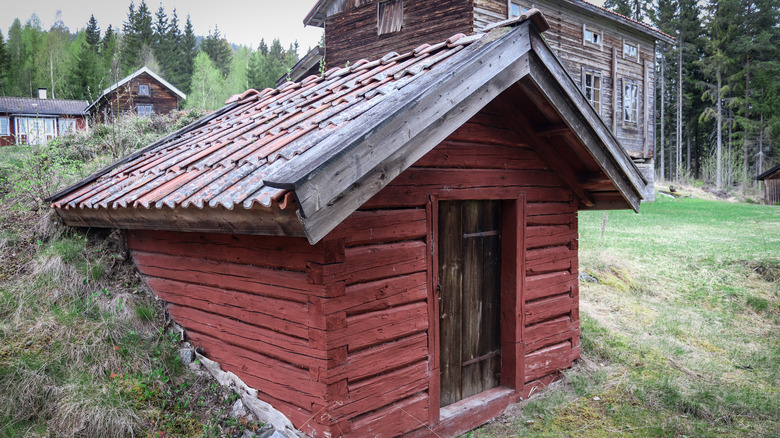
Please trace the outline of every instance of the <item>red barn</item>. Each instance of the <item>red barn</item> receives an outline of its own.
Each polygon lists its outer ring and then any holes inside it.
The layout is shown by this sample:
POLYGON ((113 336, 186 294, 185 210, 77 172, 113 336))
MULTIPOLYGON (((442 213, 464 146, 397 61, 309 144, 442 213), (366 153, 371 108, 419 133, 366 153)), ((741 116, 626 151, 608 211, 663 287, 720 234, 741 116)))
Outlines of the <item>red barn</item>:
POLYGON ((548 23, 534 10, 485 34, 460 35, 401 54, 391 53, 375 61, 362 61, 271 90, 249 91, 230 99, 224 108, 53 196, 53 206, 68 225, 124 228, 133 259, 152 290, 168 303, 168 311, 205 353, 259 391, 259 396, 289 417, 295 426, 314 436, 452 435, 476 427, 554 379, 579 356, 577 210, 589 208, 637 208, 646 183, 630 159, 539 34, 548 23))

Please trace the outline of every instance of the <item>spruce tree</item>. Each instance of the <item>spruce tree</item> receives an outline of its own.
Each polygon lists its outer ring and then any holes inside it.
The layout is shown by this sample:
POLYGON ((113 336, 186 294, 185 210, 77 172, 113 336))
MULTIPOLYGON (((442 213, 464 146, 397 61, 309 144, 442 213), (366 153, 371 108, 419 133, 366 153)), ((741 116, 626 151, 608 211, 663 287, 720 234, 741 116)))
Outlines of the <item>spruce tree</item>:
POLYGON ((217 69, 221 72, 223 78, 226 78, 229 72, 232 59, 233 49, 226 39, 220 33, 218 26, 215 26, 214 32, 209 32, 208 36, 203 39, 202 44, 202 50, 207 54, 214 64, 217 69))
POLYGON ((198 48, 197 41, 189 15, 188 14, 185 26, 178 52, 179 56, 176 66, 176 72, 172 84, 187 94, 190 92, 190 87, 194 66, 195 59, 198 54, 198 48))
POLYGON ((85 31, 86 37, 86 42, 92 49, 95 53, 99 53, 99 47, 101 39, 100 36, 100 30, 97 24, 97 21, 92 14, 89 20, 85 31))
POLYGON ((0 96, 6 96, 8 87, 8 73, 11 69, 9 56, 5 41, 1 29, 0 32, 0 96))

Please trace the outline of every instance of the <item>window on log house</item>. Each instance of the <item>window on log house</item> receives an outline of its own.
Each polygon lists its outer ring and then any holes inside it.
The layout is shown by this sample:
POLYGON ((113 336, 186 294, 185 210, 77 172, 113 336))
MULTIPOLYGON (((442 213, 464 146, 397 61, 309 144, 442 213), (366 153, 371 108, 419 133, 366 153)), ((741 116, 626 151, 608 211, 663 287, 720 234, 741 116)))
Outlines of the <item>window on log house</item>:
POLYGON ((638 45, 634 44, 624 41, 623 46, 623 59, 629 59, 634 60, 638 62, 639 58, 638 53, 639 55, 638 45))
POLYGON ((530 8, 522 5, 518 2, 510 1, 509 4, 509 18, 517 17, 529 11, 530 8))
POLYGON ((591 28, 589 28, 585 25, 583 25, 583 44, 589 44, 596 45, 602 47, 603 42, 601 33, 591 28))
POLYGON ((583 74, 583 89, 586 97, 596 111, 596 112, 600 114, 601 93, 602 79, 601 72, 585 70, 583 74))
POLYGON ((623 94, 623 121, 627 123, 638 123, 639 88, 638 84, 633 81, 624 79, 623 94))
POLYGON ((378 35, 386 34, 401 31, 403 24, 403 0, 391 0, 378 3, 377 8, 378 25, 377 30, 378 35))
POLYGON ((76 132, 76 121, 73 119, 58 119, 58 127, 59 135, 64 135, 70 133, 76 132))
POLYGON ((137 114, 140 116, 148 116, 152 114, 153 110, 153 106, 151 105, 137 105, 137 114))
POLYGON ((0 117, 0 135, 10 135, 10 129, 9 118, 7 117, 0 117))
POLYGON ((138 95, 141 96, 149 96, 150 94, 149 85, 147 84, 139 84, 139 90, 138 95))

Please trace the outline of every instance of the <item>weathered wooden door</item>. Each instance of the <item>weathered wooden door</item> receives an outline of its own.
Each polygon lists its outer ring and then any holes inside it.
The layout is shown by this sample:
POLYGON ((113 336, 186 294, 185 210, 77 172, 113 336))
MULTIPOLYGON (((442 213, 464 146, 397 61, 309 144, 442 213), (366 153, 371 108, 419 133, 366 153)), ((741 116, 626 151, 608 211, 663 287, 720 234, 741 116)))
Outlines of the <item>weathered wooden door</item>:
POLYGON ((501 201, 489 200, 469 200, 465 201, 440 201, 438 211, 439 328, 440 332, 440 384, 441 406, 445 406, 499 385, 501 366, 500 343, 500 309, 501 201))

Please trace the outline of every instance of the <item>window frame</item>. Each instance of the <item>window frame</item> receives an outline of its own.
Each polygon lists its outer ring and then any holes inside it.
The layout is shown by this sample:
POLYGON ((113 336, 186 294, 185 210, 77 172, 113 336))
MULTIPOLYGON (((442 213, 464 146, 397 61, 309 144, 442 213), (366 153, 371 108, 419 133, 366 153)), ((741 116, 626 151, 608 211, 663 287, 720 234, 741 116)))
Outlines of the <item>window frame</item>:
POLYGON ((582 76, 582 90, 587 100, 593 107, 600 116, 601 114, 601 110, 603 107, 602 103, 604 87, 603 85, 604 81, 604 76, 602 71, 583 67, 582 76), (598 78, 598 85, 595 87, 592 80, 590 86, 587 85, 587 80, 589 76, 593 78, 598 78), (588 96, 588 90, 597 90, 597 96, 588 96))
POLYGON ((624 124, 635 126, 638 126, 640 113, 639 107, 639 103, 641 99, 640 86, 639 82, 633 79, 623 78, 622 83, 622 116, 621 118, 624 124), (630 102, 626 99, 630 94, 634 94, 633 99, 633 108, 629 107, 630 102), (626 93, 629 87, 635 89, 635 93, 626 93))
POLYGON ((77 129, 76 119, 63 118, 59 118, 57 125, 58 131, 58 135, 65 135, 71 133, 75 133, 77 129))
POLYGON ((137 115, 142 116, 149 116, 154 113, 153 112, 153 105, 151 104, 137 104, 136 107, 136 111, 137 115), (141 110, 143 107, 144 109, 148 108, 148 112, 144 111, 142 114, 141 110))
POLYGON ((533 4, 529 7, 526 6, 517 1, 509 0, 507 2, 507 18, 510 19, 516 17, 518 17, 533 8, 533 4), (515 15, 512 12, 513 5, 517 7, 519 11, 519 14, 515 15))
POLYGON ((596 47, 603 51, 604 38, 603 31, 597 30, 593 27, 583 23, 582 30, 582 37, 583 45, 587 46, 596 47), (596 35, 598 42, 594 42, 592 37, 589 41, 587 37, 589 33, 592 35, 596 35))
POLYGON ((631 60, 636 62, 640 62, 640 46, 638 43, 634 43, 628 40, 624 39, 623 38, 622 58, 624 59, 631 60), (626 51, 627 46, 633 48, 637 51, 635 56, 630 55, 630 52, 627 56, 626 51))
POLYGON ((150 88, 149 84, 138 84, 138 95, 141 96, 150 96, 150 88), (142 91, 145 90, 145 93, 142 91))
POLYGON ((0 136, 10 136, 11 132, 10 117, 4 116, 0 116, 0 136), (5 125, 2 125, 4 121, 5 125), (5 126, 5 129, 3 129, 3 126, 5 126))
POLYGON ((403 28, 404 24, 404 9, 403 0, 385 0, 377 3, 377 36, 384 35, 400 32, 403 28), (385 16, 390 12, 386 12, 391 8, 396 14, 400 14, 400 19, 397 20, 389 19, 385 16), (387 8, 390 4, 397 5, 396 7, 387 8))

